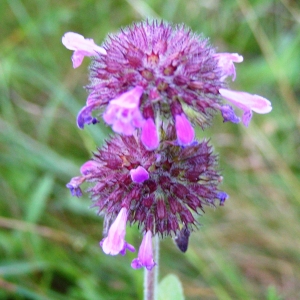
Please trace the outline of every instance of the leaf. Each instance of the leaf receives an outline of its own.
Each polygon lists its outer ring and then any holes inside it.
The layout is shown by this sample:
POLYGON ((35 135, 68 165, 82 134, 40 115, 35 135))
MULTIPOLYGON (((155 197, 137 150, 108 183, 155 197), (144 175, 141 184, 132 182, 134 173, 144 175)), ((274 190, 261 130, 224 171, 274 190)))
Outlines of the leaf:
POLYGON ((176 275, 172 274, 170 274, 163 278, 163 280, 159 283, 158 292, 158 300, 184 300, 183 290, 182 285, 179 279, 176 275))

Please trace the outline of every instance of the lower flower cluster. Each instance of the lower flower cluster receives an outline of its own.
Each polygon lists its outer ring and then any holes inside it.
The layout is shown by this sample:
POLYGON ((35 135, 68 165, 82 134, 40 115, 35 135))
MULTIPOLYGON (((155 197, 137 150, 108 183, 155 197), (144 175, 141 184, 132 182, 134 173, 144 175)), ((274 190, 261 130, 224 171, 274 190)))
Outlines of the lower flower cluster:
POLYGON ((142 143, 138 132, 131 136, 124 136, 116 135, 110 138, 103 147, 94 153, 93 159, 85 163, 81 168, 81 176, 73 178, 67 186, 74 196, 82 196, 81 183, 88 182, 92 184, 88 190, 93 202, 93 207, 98 208, 98 213, 104 215, 106 224, 111 224, 106 237, 99 243, 105 253, 110 255, 125 254, 126 250, 134 251, 134 247, 125 241, 127 223, 132 224, 137 223, 144 235, 137 258, 132 263, 132 268, 146 267, 149 271, 154 265, 151 239, 153 235, 179 237, 184 232, 190 232, 197 228, 196 216, 204 210, 204 205, 215 206, 217 201, 222 206, 228 195, 218 189, 221 177, 217 169, 217 157, 213 153, 212 148, 206 140, 199 142, 195 140, 191 145, 184 147, 176 144, 176 133, 173 127, 165 125, 161 129, 162 141, 156 151, 148 151, 142 143))

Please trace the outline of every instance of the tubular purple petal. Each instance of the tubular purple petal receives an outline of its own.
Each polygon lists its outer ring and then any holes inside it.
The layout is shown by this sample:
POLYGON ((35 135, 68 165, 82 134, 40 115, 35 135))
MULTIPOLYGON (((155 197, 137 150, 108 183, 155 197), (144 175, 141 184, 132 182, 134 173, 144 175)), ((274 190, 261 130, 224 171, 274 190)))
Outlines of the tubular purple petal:
POLYGON ((148 118, 144 123, 142 127, 141 140, 144 146, 149 150, 153 150, 157 148, 159 144, 159 139, 156 127, 154 122, 152 118, 148 118))
POLYGON ((138 252, 138 258, 134 259, 131 264, 132 268, 137 269, 144 267, 148 270, 150 271, 155 265, 155 263, 153 259, 152 240, 152 234, 150 230, 148 230, 146 234, 144 236, 138 252))
POLYGON ((186 117, 184 113, 183 113, 179 115, 176 115, 175 120, 175 124, 177 136, 177 138, 179 145, 185 146, 190 144, 194 141, 195 133, 193 128, 189 121, 186 117))
POLYGON ((116 255, 120 254, 124 255, 127 249, 131 251, 133 250, 134 252, 134 247, 131 245, 126 243, 125 239, 126 231, 127 213, 127 209, 124 207, 122 207, 117 217, 111 226, 108 232, 108 236, 101 241, 100 244, 105 254, 116 255))

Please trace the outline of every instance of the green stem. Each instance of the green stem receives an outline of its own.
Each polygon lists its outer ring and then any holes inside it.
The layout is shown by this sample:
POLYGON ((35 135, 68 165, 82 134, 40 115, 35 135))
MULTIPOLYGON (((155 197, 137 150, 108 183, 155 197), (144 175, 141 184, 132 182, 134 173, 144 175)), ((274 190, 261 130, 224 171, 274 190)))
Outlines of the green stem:
POLYGON ((156 264, 152 269, 153 270, 149 271, 145 268, 144 271, 144 300, 156 300, 157 298, 157 287, 158 279, 159 259, 159 240, 158 235, 155 235, 154 240, 154 245, 153 249, 154 253, 154 260, 156 264))

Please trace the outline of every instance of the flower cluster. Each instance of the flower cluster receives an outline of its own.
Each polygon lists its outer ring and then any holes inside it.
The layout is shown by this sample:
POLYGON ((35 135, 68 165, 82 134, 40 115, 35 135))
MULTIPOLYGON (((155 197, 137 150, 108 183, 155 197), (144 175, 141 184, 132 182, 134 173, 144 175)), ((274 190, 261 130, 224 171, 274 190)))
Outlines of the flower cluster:
POLYGON ((95 152, 92 160, 84 164, 81 169, 81 176, 73 178, 67 186, 74 196, 82 196, 80 185, 86 181, 91 183, 89 190, 94 205, 110 225, 107 234, 100 244, 104 252, 111 255, 125 254, 126 250, 134 251, 134 247, 125 241, 126 224, 137 223, 144 235, 137 257, 132 263, 133 268, 145 267, 150 271, 155 264, 152 256, 152 235, 169 236, 174 236, 179 249, 186 251, 190 232, 196 228, 197 222, 195 216, 203 210, 204 205, 215 206, 216 201, 223 205, 228 195, 217 187, 221 177, 217 169, 217 160, 208 141, 196 141, 194 126, 199 125, 202 129, 211 124, 214 114, 219 111, 225 121, 237 123, 241 120, 235 113, 232 104, 243 111, 242 119, 243 125, 248 126, 252 116, 252 111, 263 114, 271 111, 271 103, 263 97, 229 89, 226 82, 227 77, 236 78, 235 63, 243 62, 243 57, 235 53, 217 53, 207 39, 193 33, 183 25, 172 26, 164 22, 149 21, 136 24, 108 37, 101 47, 96 45, 93 40, 71 32, 65 34, 62 41, 67 48, 74 51, 72 58, 74 69, 81 65, 84 56, 91 56, 90 83, 87 87, 89 94, 86 104, 77 115, 77 126, 82 129, 87 124, 96 124, 101 116, 107 125, 111 125, 115 135, 108 139, 104 147, 95 152), (231 104, 223 104, 223 98, 231 104))

